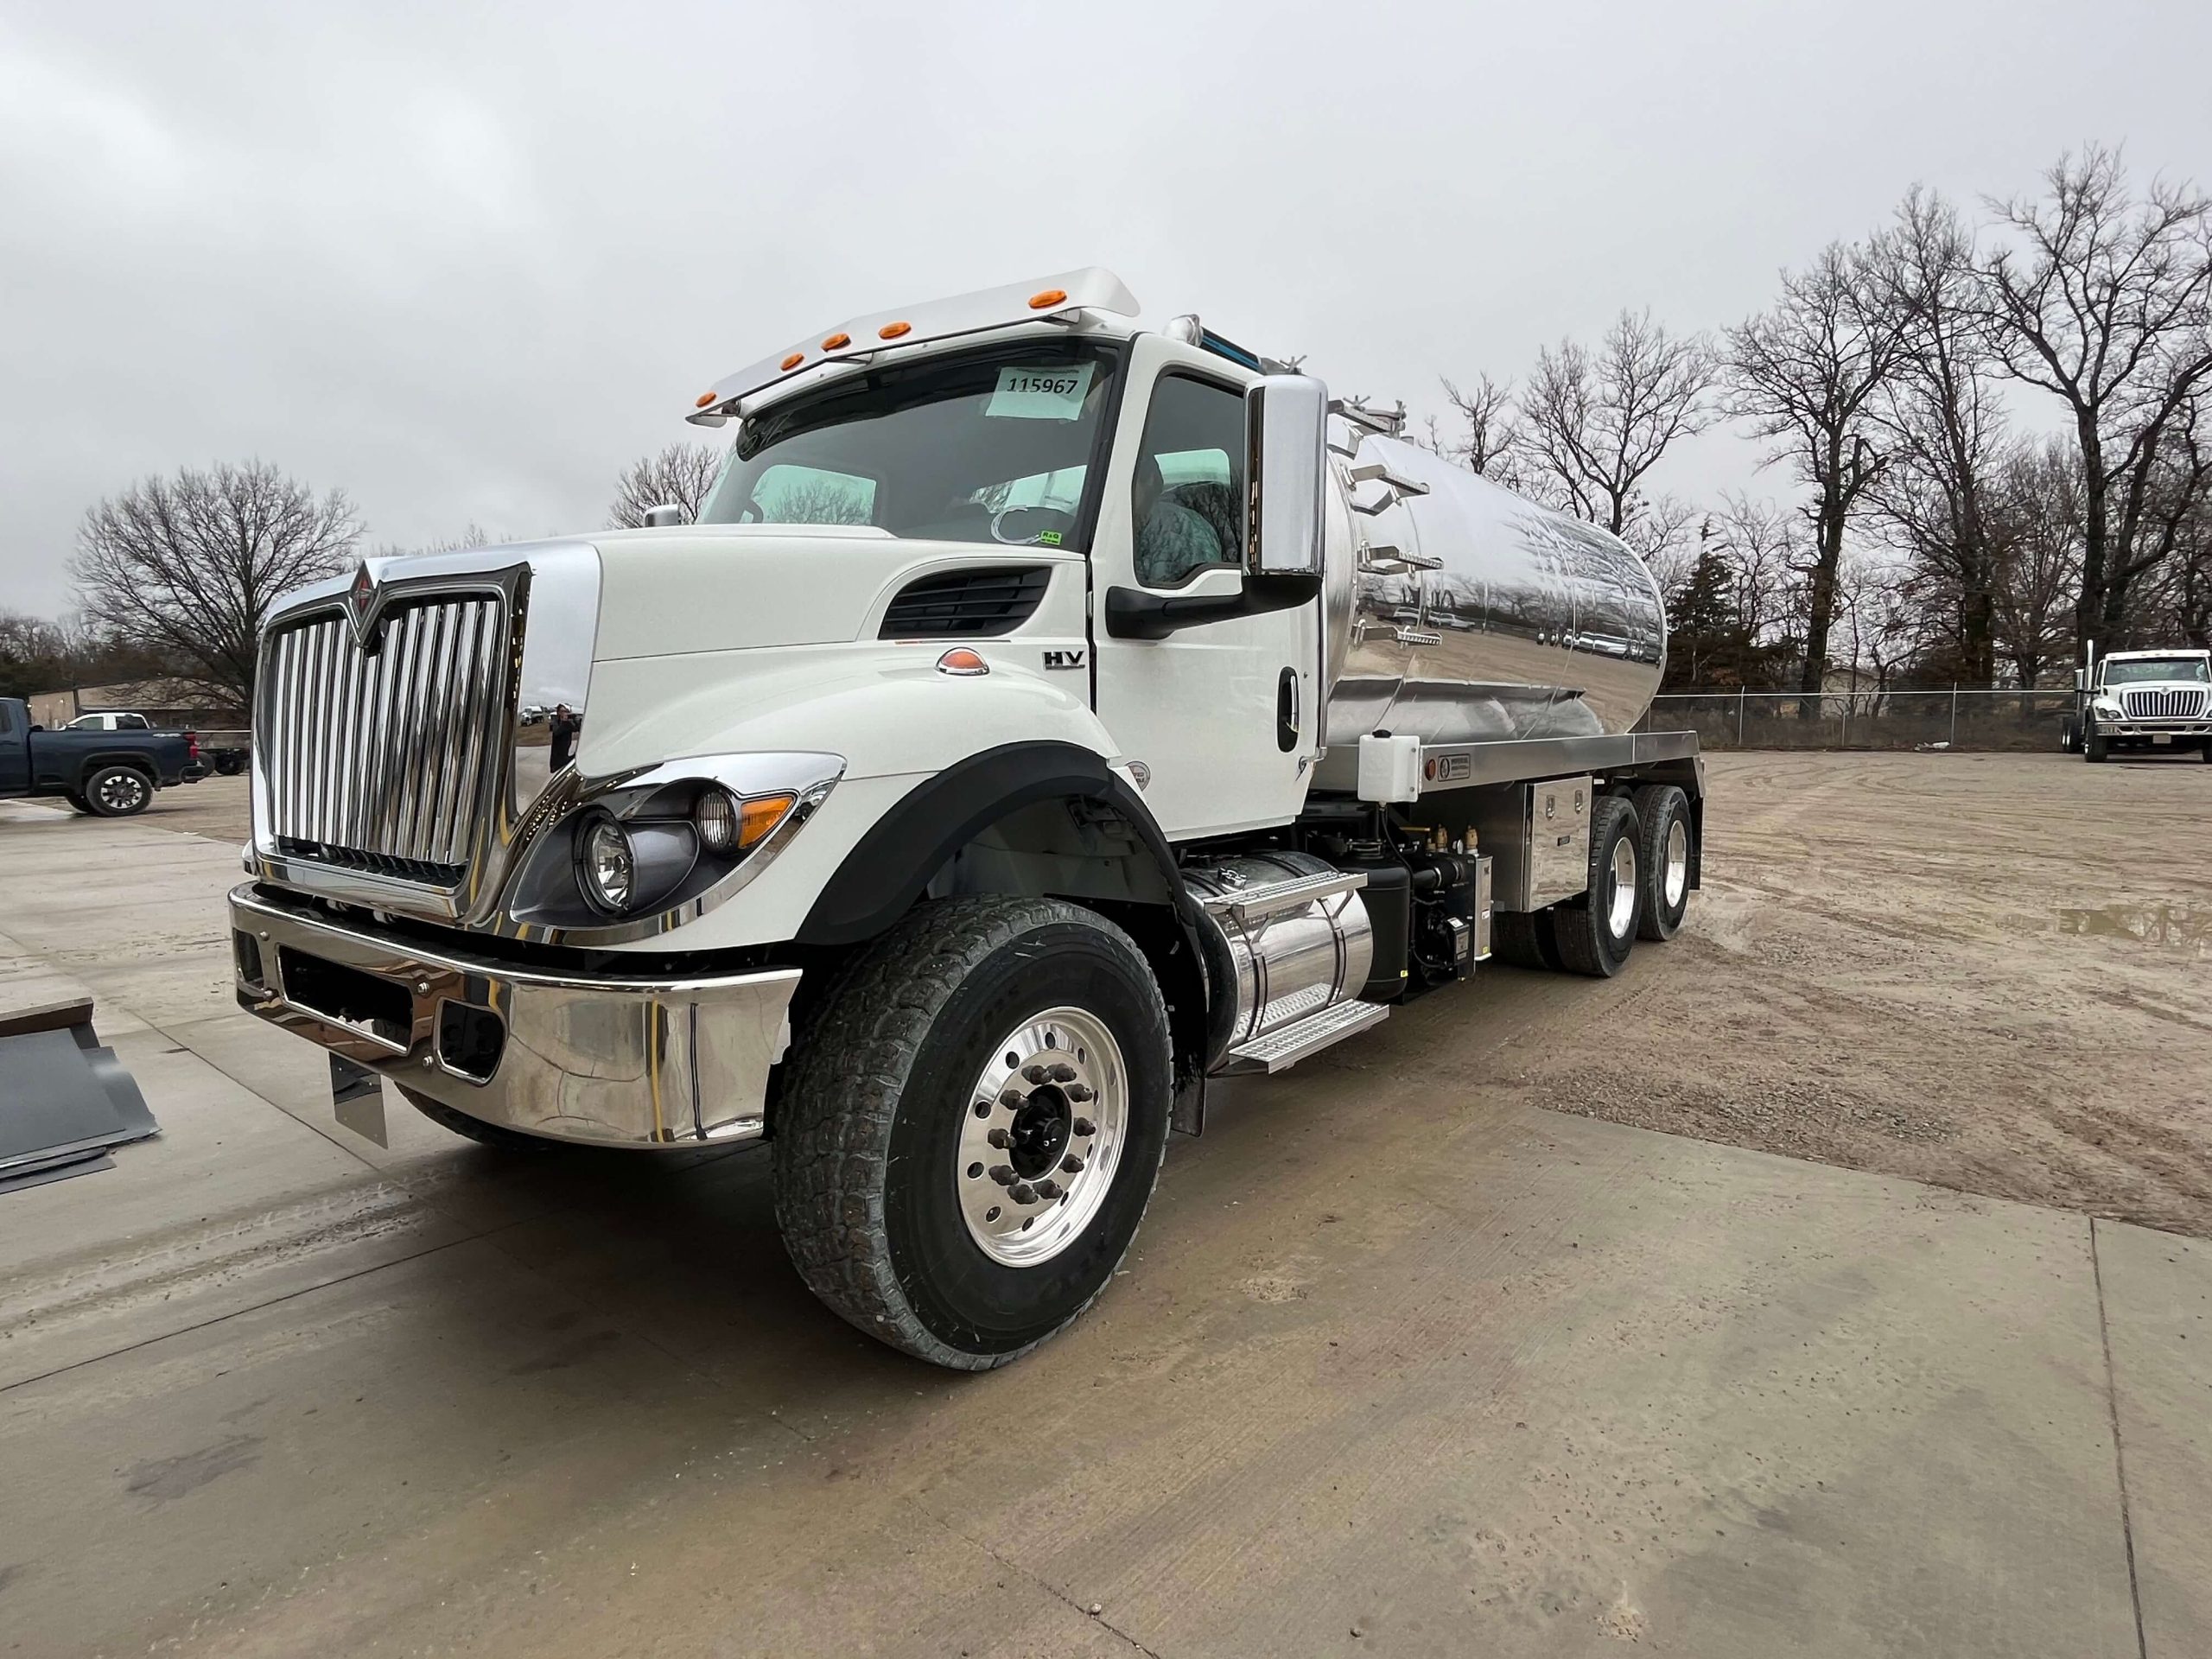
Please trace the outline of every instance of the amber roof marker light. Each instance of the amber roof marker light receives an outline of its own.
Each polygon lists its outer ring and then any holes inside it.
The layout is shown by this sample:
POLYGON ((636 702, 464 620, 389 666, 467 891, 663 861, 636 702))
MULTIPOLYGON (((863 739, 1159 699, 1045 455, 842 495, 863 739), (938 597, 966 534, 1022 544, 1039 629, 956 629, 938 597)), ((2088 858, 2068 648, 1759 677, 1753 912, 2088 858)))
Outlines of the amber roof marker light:
POLYGON ((798 367, 804 360, 804 353, 795 352, 782 359, 781 368, 786 371, 798 367))
POLYGON ((695 401, 695 408, 704 409, 715 401, 715 393, 710 390, 699 395, 695 401))
POLYGON ((822 349, 828 351, 842 350, 851 343, 849 335, 842 332, 830 334, 822 341, 822 349))
POLYGON ((879 337, 886 340, 897 339, 911 332, 912 323, 903 321, 897 321, 885 324, 879 331, 879 337))
POLYGON ((1048 289, 1032 296, 1028 302, 1029 308, 1039 310, 1047 309, 1065 303, 1068 297, 1065 290, 1059 289, 1048 289))

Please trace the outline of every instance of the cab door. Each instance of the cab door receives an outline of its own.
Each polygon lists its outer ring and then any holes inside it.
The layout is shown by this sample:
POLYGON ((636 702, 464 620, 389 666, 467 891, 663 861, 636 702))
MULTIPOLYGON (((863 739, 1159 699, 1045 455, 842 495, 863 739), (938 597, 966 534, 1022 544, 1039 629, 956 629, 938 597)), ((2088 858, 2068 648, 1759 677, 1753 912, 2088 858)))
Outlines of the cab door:
POLYGON ((28 721, 21 706, 8 699, 0 699, 0 798, 27 792, 31 785, 29 764, 28 721))
POLYGON ((1160 337, 1140 336, 1135 345, 1091 555, 1095 707, 1125 762, 1136 763, 1146 801, 1170 839, 1186 839, 1287 822, 1303 804, 1319 739, 1319 600, 1264 607, 1244 569, 1249 455, 1245 394, 1249 378, 1220 359, 1160 337), (1130 599, 1184 601, 1173 631, 1160 638, 1134 638, 1113 614, 1130 611, 1130 599))

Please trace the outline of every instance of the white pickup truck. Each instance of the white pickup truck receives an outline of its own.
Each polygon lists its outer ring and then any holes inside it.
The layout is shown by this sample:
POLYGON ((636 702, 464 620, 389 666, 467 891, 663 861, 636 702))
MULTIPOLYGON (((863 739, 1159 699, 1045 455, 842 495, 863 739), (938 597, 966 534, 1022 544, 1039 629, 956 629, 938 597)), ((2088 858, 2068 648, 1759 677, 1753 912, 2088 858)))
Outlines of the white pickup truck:
POLYGON ((231 905, 241 1003, 330 1050, 340 1084, 385 1081, 437 1122, 490 1143, 678 1148, 770 1141, 781 1232, 805 1282, 859 1329, 937 1364, 979 1370, 1016 1357, 1077 1317, 1129 1249, 1174 1128, 1200 1129, 1210 1075, 1274 1072, 1472 974, 1491 956, 1602 976, 1679 927, 1698 874, 1705 789, 1694 734, 1635 733, 1663 665, 1665 620, 1652 577, 1614 537, 1516 498, 1397 435, 1398 417, 1331 401, 1324 385, 1180 316, 1147 331, 1116 278, 1091 269, 852 321, 791 343, 699 395, 690 418, 734 440, 698 523, 656 509, 646 528, 365 565, 282 605, 264 634, 254 724, 252 841, 231 905))
POLYGON ((2075 677, 2081 702, 2069 737, 2091 763, 2104 763, 2113 750, 2163 749, 2195 753, 2212 763, 2212 652, 2185 649, 2113 652, 2095 659, 2075 677))

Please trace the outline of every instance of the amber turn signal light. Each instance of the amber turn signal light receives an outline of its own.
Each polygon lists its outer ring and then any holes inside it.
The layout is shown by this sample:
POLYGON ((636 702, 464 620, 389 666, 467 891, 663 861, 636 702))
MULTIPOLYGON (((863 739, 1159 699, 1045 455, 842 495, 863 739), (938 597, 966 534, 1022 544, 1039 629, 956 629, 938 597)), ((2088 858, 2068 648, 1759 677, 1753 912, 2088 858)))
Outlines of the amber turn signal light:
POLYGON ((939 672, 956 677, 970 677, 988 674, 988 664, 973 649, 958 645, 944 652, 938 661, 937 667, 939 672))
POLYGON ((795 803, 796 796, 789 791, 745 800, 740 804, 737 846, 741 852, 748 850, 763 840, 786 816, 795 803))

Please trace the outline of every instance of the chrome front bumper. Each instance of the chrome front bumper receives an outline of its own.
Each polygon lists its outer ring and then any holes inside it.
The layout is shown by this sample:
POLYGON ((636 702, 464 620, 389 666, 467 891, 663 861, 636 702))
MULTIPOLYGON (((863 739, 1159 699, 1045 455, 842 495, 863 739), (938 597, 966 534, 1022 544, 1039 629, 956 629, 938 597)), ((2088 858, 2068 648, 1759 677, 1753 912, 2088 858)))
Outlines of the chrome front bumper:
POLYGON ((671 1148, 753 1140, 763 1135, 766 1081, 788 1041, 787 1008, 801 975, 795 968, 695 978, 635 978, 545 973, 393 939, 332 922, 303 902, 269 895, 246 882, 230 893, 238 1000, 248 1010, 429 1097, 488 1123, 550 1138, 608 1146, 671 1148))

